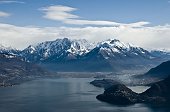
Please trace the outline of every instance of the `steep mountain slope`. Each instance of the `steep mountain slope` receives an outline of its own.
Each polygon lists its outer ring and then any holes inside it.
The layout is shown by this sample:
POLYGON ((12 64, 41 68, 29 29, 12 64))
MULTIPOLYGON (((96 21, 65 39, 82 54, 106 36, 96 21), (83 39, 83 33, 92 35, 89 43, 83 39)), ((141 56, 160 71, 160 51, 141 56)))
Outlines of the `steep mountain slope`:
MULTIPOLYGON (((111 69, 108 70, 115 71, 127 70, 136 69, 145 69, 145 67, 152 66, 152 64, 153 64, 157 63, 153 61, 157 57, 152 56, 152 54, 146 50, 143 49, 139 47, 134 46, 129 44, 125 44, 119 41, 120 40, 112 39, 114 40, 110 40, 104 41, 98 44, 97 47, 96 47, 84 56, 83 55, 82 60, 84 60, 87 62, 91 61, 92 62, 94 63, 99 61, 107 64, 107 68, 109 65, 111 69)), ((104 67, 106 66, 101 66, 104 67)))
POLYGON ((21 55, 26 58, 26 60, 33 62, 54 62, 68 60, 75 59, 79 58, 80 55, 83 55, 90 51, 93 46, 93 45, 88 42, 85 40, 70 40, 67 38, 63 38, 65 39, 58 39, 54 41, 49 41, 41 43, 35 46, 30 46, 22 51, 21 55))
POLYGON ((39 76, 43 76, 46 72, 40 67, 34 64, 33 64, 23 61, 23 59, 14 55, 8 54, 0 54, 0 85, 2 86, 11 85, 22 82, 22 81, 27 80, 33 77, 39 76))
POLYGON ((145 76, 156 77, 160 78, 164 78, 170 75, 170 61, 168 61, 161 63, 161 64, 154 68, 153 68, 146 73, 145 76))
MULTIPOLYGON (((149 59, 156 58, 152 56, 152 54, 142 48, 134 46, 129 44, 125 44, 119 41, 120 40, 113 39, 115 40, 110 40, 104 41, 98 44, 96 48, 94 49, 93 49, 92 53, 96 52, 95 55, 99 54, 105 59, 116 59, 131 58, 142 58, 149 59)), ((92 52, 88 52, 90 53, 86 55, 88 55, 92 52)))
POLYGON ((114 40, 110 40, 104 41, 98 44, 99 49, 100 47, 100 52, 106 59, 110 57, 114 57, 118 56, 125 57, 136 57, 140 56, 141 57, 152 58, 150 53, 148 51, 130 44, 126 44, 116 39, 112 39, 114 40))

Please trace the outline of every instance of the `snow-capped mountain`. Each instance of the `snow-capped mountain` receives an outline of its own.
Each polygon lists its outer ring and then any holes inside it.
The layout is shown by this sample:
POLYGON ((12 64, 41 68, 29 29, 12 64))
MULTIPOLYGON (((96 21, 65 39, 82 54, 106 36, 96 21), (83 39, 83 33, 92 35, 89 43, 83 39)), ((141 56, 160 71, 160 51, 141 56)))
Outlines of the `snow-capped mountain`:
POLYGON ((51 41, 43 42, 34 46, 31 45, 27 48, 22 51, 21 55, 25 57, 29 61, 42 61, 50 59, 51 60, 61 60, 65 58, 70 59, 75 59, 87 53, 92 49, 94 45, 93 44, 88 42, 89 41, 82 39, 84 40, 70 40, 67 38, 63 38, 65 39, 56 39, 55 41, 51 41))
POLYGON ((128 43, 126 44, 116 39, 111 39, 97 43, 98 44, 91 43, 84 39, 80 40, 73 40, 66 38, 62 39, 57 39, 53 41, 49 41, 43 42, 33 46, 34 45, 31 45, 27 48, 22 51, 21 50, 20 56, 24 57, 27 61, 36 62, 45 62, 43 61, 49 62, 47 61, 53 62, 73 60, 78 60, 90 58, 95 57, 99 57, 103 58, 107 60, 112 60, 131 59, 140 59, 153 60, 154 58, 158 58, 158 55, 154 55, 156 54, 152 52, 150 52, 142 48, 128 43))
POLYGON ((74 40, 76 39, 72 40, 69 41, 71 41, 71 45, 70 49, 66 50, 69 52, 73 54, 79 55, 83 55, 87 53, 96 46, 94 45, 96 44, 88 42, 88 41, 84 39, 74 40))
POLYGON ((11 50, 11 48, 4 47, 4 46, 0 44, 0 53, 2 53, 7 52, 11 50))
POLYGON ((116 39, 111 39, 97 43, 98 44, 91 43, 84 39, 78 40, 73 40, 66 38, 62 38, 64 39, 57 39, 53 41, 48 41, 40 43, 36 45, 31 45, 25 49, 21 51, 10 49, 10 50, 3 47, 1 47, 0 53, 6 53, 11 54, 22 57, 24 59, 28 62, 31 62, 45 65, 45 67, 59 71, 110 71, 129 69, 136 69, 137 66, 140 70, 142 66, 143 67, 148 68, 161 63, 162 62, 170 59, 170 53, 167 53, 159 51, 148 51, 142 48, 128 43, 126 44, 116 39))
POLYGON ((93 49, 85 55, 80 58, 81 62, 89 63, 85 65, 91 65, 94 67, 92 68, 99 69, 105 71, 113 71, 120 70, 141 69, 149 67, 158 63, 157 58, 148 51, 140 47, 135 46, 131 44, 126 44, 115 39, 110 39, 102 42, 99 42, 94 49, 93 49))
POLYGON ((141 57, 151 59, 149 58, 154 58, 148 51, 130 44, 126 44, 115 39, 111 40, 111 39, 95 44, 91 43, 84 39, 80 40, 71 40, 67 38, 63 38, 65 39, 58 39, 54 41, 49 41, 40 43, 34 46, 31 45, 27 48, 22 51, 21 55, 27 59, 28 61, 32 61, 36 62, 43 61, 50 59, 51 61, 54 60, 63 60, 68 59, 66 60, 75 59, 80 59, 85 57, 90 54, 94 52, 94 50, 99 50, 93 55, 97 55, 99 54, 103 56, 103 58, 107 59, 118 58, 123 58, 129 57, 134 58, 141 57))
POLYGON ((121 58, 126 57, 124 58, 129 57, 135 58, 138 57, 148 58, 149 59, 154 58, 148 51, 140 47, 138 47, 134 45, 128 43, 126 44, 116 39, 111 40, 111 39, 104 41, 99 43, 97 46, 98 49, 99 47, 99 53, 101 53, 105 59, 113 58, 117 57, 121 58))
POLYGON ((11 47, 6 47, 0 44, 0 54, 6 54, 17 55, 20 51, 16 49, 14 49, 11 47))

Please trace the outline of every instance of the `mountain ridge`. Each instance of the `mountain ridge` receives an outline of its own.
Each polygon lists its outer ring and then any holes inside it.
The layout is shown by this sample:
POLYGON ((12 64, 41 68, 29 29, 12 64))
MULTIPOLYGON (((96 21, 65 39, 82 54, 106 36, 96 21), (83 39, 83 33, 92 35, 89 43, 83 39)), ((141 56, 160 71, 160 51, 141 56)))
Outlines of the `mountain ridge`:
POLYGON ((9 53, 14 54, 21 57, 26 61, 43 65, 48 68, 55 68, 52 70, 61 71, 117 71, 127 69, 131 70, 132 69, 150 68, 161 63, 162 62, 170 59, 170 55, 169 55, 164 52, 155 51, 155 52, 146 50, 142 48, 128 43, 128 44, 123 43, 116 39, 111 39, 97 43, 91 43, 84 39, 75 40, 74 38, 73 40, 66 38, 62 38, 64 39, 57 39, 53 41, 46 41, 33 46, 33 45, 28 46, 28 47, 23 50, 19 51, 14 50, 10 52, 5 52, 11 54, 9 53))

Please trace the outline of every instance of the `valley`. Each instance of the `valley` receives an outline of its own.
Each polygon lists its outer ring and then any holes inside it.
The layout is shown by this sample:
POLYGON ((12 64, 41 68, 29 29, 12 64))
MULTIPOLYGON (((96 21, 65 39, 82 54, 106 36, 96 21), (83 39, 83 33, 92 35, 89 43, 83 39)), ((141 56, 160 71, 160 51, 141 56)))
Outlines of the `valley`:
POLYGON ((170 110, 170 13, 170 0, 81 0, 0 0, 0 112, 169 112, 170 110))

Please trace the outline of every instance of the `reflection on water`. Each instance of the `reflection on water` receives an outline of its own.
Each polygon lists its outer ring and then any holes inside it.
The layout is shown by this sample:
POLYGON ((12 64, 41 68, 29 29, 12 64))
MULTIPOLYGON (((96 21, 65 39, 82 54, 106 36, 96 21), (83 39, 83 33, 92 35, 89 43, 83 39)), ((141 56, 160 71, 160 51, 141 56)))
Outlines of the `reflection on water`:
POLYGON ((86 78, 87 79, 81 78, 62 78, 60 79, 47 79, 31 81, 17 86, 2 88, 0 88, 0 112, 162 112, 162 111, 166 112, 170 109, 168 108, 155 108, 157 107, 152 108, 147 106, 148 105, 141 104, 137 104, 129 106, 123 107, 112 105, 96 100, 96 95, 103 93, 103 89, 95 87, 88 83, 94 79, 86 78))

